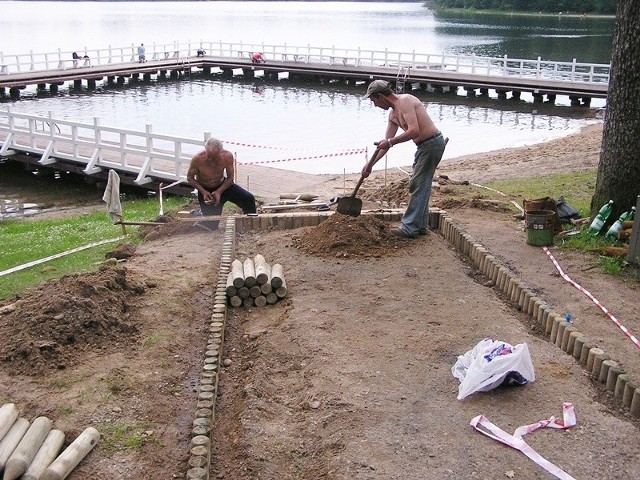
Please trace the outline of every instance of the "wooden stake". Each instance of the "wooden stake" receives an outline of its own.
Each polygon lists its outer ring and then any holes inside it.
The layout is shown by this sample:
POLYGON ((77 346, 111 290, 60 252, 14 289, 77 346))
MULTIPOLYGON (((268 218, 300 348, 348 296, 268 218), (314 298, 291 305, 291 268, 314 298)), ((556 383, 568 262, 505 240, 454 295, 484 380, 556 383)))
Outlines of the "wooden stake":
POLYGON ((285 298, 287 294, 286 280, 282 279, 282 285, 275 290, 275 292, 279 299, 280 298, 285 298))
POLYGON ((274 304, 278 301, 278 297, 275 292, 272 292, 266 295, 266 299, 268 304, 274 304))
POLYGON ((238 296, 242 299, 244 299, 250 297, 250 291, 248 287, 244 286, 240 288, 239 288, 237 292, 237 296, 238 296))
POLYGON ((55 459, 58 455, 64 444, 65 435, 62 431, 54 429, 50 431, 48 435, 23 476, 21 480, 39 480, 46 469, 55 459))
POLYGON ((248 297, 244 299, 243 300, 243 306, 249 308, 247 307, 252 307, 254 304, 254 300, 252 297, 248 297))
POLYGON ((3 478, 3 480, 15 480, 26 472, 29 465, 51 430, 53 421, 46 417, 42 416, 35 419, 7 461, 3 478))
POLYGON ((263 285, 269 280, 269 276, 268 272, 267 263, 263 255, 259 254, 255 254, 254 260, 256 280, 259 285, 263 285))
POLYGON ((13 424, 17 419, 19 415, 19 411, 14 403, 5 403, 0 409, 0 440, 2 440, 4 436, 9 430, 13 424))
POLYGON ((233 285, 238 289, 244 286, 245 282, 244 277, 243 265, 241 261, 236 259, 232 262, 231 271, 233 278, 233 285))
POLYGON ((226 286, 226 294, 228 297, 232 297, 237 294, 237 289, 234 285, 234 283, 233 272, 229 272, 227 279, 226 286))
POLYGON ((250 296, 254 298, 254 299, 261 295, 262 294, 261 289, 262 288, 258 285, 255 285, 249 289, 250 296))
POLYGON ((283 269, 282 265, 278 264, 273 264, 271 268, 271 284, 274 289, 278 288, 282 285, 283 281, 283 269))
POLYGON ((253 287, 257 282, 255 274, 255 266, 252 258, 248 258, 244 260, 243 266, 244 278, 245 286, 249 288, 253 287))
POLYGON ((100 434, 94 427, 88 427, 64 450, 44 472, 40 480, 64 480, 80 462, 93 448, 99 442, 100 434))
POLYGON ((7 461, 26 432, 29 428, 29 421, 24 418, 18 418, 13 424, 0 443, 0 471, 3 470, 7 461))

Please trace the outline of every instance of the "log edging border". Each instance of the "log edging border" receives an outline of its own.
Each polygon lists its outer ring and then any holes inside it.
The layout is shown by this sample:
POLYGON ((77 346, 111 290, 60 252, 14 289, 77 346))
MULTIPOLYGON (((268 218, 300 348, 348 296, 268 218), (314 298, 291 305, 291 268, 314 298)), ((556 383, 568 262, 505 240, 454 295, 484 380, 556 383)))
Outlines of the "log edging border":
MULTIPOLYGON (((444 210, 430 209, 429 222, 432 229, 438 232, 463 255, 469 259, 476 268, 493 282, 495 287, 536 323, 545 337, 575 359, 586 370, 593 380, 602 383, 617 404, 636 418, 640 418, 640 382, 631 378, 620 365, 568 322, 530 288, 506 265, 502 263, 485 247, 459 225, 444 210)), ((289 229, 318 225, 335 212, 299 212, 284 214, 262 214, 256 217, 228 217, 225 226, 222 250, 206 349, 195 415, 191 433, 191 446, 186 476, 187 480, 210 480, 211 447, 214 440, 211 435, 213 425, 220 367, 227 316, 226 282, 235 256, 235 233, 274 228, 289 229)), ((363 211, 362 215, 371 215, 386 221, 399 221, 404 211, 399 209, 380 211, 363 211)))
POLYGON ((501 262, 485 247, 470 235, 443 210, 430 211, 430 222, 443 236, 452 245, 462 254, 468 258, 477 269, 494 283, 494 287, 501 291, 509 301, 513 303, 532 320, 544 337, 576 360, 587 372, 592 380, 601 383, 617 405, 636 418, 640 418, 640 382, 632 379, 625 372, 620 363, 612 358, 569 322, 543 299, 535 294, 534 289, 530 288, 506 265, 501 262))

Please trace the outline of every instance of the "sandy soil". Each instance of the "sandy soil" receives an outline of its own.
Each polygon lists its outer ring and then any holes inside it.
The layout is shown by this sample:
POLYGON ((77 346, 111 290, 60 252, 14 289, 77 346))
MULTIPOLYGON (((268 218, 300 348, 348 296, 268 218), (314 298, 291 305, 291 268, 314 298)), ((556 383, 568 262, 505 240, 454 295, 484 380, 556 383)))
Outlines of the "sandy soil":
MULTIPOLYGON (((591 379, 577 361, 552 344, 437 232, 409 241, 389 236, 390 224, 361 216, 356 219, 334 216, 317 227, 238 233, 236 255, 240 260, 261 253, 269 263, 283 264, 289 293, 285 300, 263 308, 230 308, 224 346, 225 365, 220 374, 212 450, 211 479, 426 479, 553 478, 521 453, 477 433, 468 423, 481 414, 507 432, 552 416, 562 418, 562 402, 574 403, 578 425, 566 430, 542 429, 524 438, 539 453, 575 478, 640 478, 639 422, 614 403, 601 384, 591 379), (457 401, 459 381, 450 372, 457 359, 487 336, 512 344, 527 343, 535 369, 535 381, 519 387, 503 387, 457 401)), ((14 402, 28 420, 46 414, 71 440, 90 425, 101 431, 101 442, 68 478, 73 479, 157 479, 186 478, 190 438, 224 232, 170 224, 156 228, 129 258, 92 274, 68 277, 23 294, 0 317, 0 403, 14 402)), ((441 207, 559 312, 573 313, 575 326, 615 359, 634 379, 640 379, 638 348, 585 296, 562 279, 540 247, 527 246, 522 224, 507 207, 511 199, 463 201, 445 181, 433 194, 432 205, 441 207)), ((602 126, 595 125, 572 137, 542 145, 466 157, 443 163, 436 174, 480 184, 491 179, 593 168, 597 164, 602 126)), ((640 332, 639 284, 604 275, 593 267, 593 256, 555 249, 551 250, 567 274, 594 294, 631 332, 640 332)), ((406 198, 405 175, 398 170, 370 178, 362 195, 369 207, 381 201, 400 206, 406 198)), ((328 199, 354 177, 289 175, 285 192, 309 192, 328 199)), ((263 198, 278 198, 265 187, 263 198)))

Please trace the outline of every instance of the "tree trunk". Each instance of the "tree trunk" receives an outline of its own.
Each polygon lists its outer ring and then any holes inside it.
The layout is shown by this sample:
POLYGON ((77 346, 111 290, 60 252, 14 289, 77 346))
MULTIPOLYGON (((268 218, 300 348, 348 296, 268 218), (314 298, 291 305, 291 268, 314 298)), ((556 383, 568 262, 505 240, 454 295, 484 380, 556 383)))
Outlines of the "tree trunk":
POLYGON ((640 35, 640 3, 636 0, 617 0, 616 24, 614 29, 608 97, 603 130, 603 138, 595 190, 591 203, 591 218, 595 216, 602 205, 610 200, 614 201, 614 209, 608 223, 614 222, 622 212, 630 210, 635 204, 640 190, 640 44, 637 40, 640 35))

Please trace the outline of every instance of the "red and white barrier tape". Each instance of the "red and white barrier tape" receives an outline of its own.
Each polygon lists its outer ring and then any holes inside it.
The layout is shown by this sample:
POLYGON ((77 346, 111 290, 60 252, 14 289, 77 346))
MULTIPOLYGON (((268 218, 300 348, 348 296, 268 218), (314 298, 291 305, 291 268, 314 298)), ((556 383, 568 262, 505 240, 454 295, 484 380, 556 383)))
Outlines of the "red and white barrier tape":
POLYGON ((345 156, 355 155, 357 154, 366 153, 367 149, 358 149, 354 150, 350 150, 342 152, 332 153, 320 155, 305 157, 289 158, 285 159, 269 160, 250 162, 239 162, 240 164, 247 165, 254 165, 259 164, 274 163, 294 161, 316 159, 332 157, 345 156))
POLYGON ((488 419, 482 415, 476 416, 471 420, 470 425, 483 434, 495 440, 520 451, 537 464, 559 479, 564 480, 576 480, 572 476, 547 460, 539 454, 521 438, 526 434, 541 428, 548 428, 565 429, 570 428, 576 425, 576 418, 574 408, 572 403, 563 403, 563 422, 556 421, 554 416, 529 425, 518 427, 512 436, 493 424, 488 419))
MULTIPOLYGON (((224 145, 232 145, 242 147, 246 147, 253 148, 270 150, 287 151, 312 151, 309 148, 279 147, 253 144, 221 140, 224 145)), ((361 149, 352 149, 355 150, 363 150, 361 149)))
POLYGON ((640 348, 640 343, 636 337, 623 325, 619 322, 617 318, 609 312, 607 308, 602 305, 592 294, 570 278, 569 276, 565 274, 557 261, 553 256, 547 247, 543 247, 544 251, 551 260, 559 272, 563 279, 570 283, 577 289, 586 295, 590 299, 632 340, 632 341, 636 346, 640 348))

